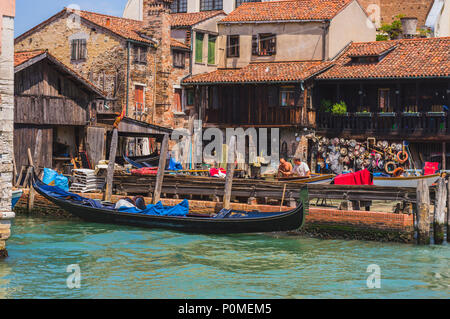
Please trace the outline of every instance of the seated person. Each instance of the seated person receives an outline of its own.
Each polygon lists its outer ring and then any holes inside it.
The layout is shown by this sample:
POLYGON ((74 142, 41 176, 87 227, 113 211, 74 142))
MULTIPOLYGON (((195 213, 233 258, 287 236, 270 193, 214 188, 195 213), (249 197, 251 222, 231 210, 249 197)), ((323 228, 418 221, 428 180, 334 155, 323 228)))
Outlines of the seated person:
POLYGON ((303 177, 309 177, 311 176, 311 172, 308 166, 305 162, 302 162, 299 158, 295 158, 294 161, 294 165, 293 172, 292 172, 294 176, 303 177))
POLYGON ((292 176, 292 165, 283 158, 281 158, 279 167, 277 177, 287 177, 292 176))

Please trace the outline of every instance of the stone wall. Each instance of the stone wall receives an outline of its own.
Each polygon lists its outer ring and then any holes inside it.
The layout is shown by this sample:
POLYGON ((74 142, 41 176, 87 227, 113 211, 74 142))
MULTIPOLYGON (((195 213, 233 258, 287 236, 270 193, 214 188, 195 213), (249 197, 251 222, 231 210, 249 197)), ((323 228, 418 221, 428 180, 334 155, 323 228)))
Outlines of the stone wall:
POLYGON ((1 20, 1 36, 0 71, 0 257, 6 256, 6 246, 5 242, 10 235, 11 202, 13 159, 13 130, 14 108, 14 69, 13 65, 14 55, 14 47, 13 43, 14 35, 14 18, 9 16, 3 16, 3 12, 0 12, 1 20))

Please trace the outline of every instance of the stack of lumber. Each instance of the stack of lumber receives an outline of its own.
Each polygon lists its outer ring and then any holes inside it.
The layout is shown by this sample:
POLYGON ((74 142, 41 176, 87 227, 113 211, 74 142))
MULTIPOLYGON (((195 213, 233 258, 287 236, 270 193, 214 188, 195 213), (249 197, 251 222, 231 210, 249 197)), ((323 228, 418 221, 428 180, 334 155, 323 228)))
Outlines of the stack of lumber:
POLYGON ((85 169, 74 169, 73 172, 74 176, 73 177, 73 181, 70 187, 70 192, 79 192, 84 193, 103 189, 105 184, 105 177, 99 177, 95 174, 95 170, 85 169))

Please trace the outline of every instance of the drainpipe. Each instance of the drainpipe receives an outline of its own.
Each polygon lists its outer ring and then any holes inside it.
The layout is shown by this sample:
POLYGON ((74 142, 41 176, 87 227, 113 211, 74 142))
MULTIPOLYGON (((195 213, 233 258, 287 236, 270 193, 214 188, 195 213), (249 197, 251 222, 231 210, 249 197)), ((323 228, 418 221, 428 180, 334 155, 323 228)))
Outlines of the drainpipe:
POLYGON ((323 35, 323 46, 322 51, 323 49, 322 56, 322 60, 324 61, 328 60, 327 53, 326 55, 327 49, 327 37, 330 25, 330 20, 326 20, 324 23, 326 24, 323 27, 324 32, 323 35))
POLYGON ((128 118, 129 112, 129 91, 130 73, 130 52, 131 44, 128 40, 127 45, 127 72, 126 91, 126 115, 128 118))
POLYGON ((152 124, 154 124, 155 123, 154 118, 155 120, 156 104, 156 95, 157 89, 156 91, 157 83, 157 52, 159 45, 160 44, 156 45, 155 45, 154 64, 154 85, 153 92, 154 90, 153 97, 153 101, 152 120, 152 124))

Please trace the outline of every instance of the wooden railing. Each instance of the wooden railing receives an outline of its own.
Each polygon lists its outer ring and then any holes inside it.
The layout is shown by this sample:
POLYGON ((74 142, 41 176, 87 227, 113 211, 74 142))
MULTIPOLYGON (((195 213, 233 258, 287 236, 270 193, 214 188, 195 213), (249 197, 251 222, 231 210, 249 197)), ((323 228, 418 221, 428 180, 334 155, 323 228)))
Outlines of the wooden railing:
POLYGON ((336 115, 329 113, 317 113, 317 130, 336 133, 343 132, 347 132, 355 134, 373 133, 382 134, 411 135, 433 135, 450 134, 450 118, 446 112, 430 112, 426 113, 349 113, 342 115, 336 115))

